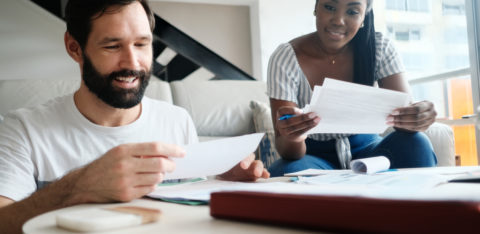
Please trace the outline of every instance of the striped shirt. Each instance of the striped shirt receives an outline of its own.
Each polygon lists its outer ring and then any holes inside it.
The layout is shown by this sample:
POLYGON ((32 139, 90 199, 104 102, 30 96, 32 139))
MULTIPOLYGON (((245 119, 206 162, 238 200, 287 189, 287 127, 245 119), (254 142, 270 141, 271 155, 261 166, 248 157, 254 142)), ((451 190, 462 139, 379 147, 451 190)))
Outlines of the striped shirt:
MULTIPOLYGON (((312 90, 305 75, 302 70, 299 64, 293 48, 290 43, 283 43, 274 52, 270 58, 268 68, 267 89, 267 93, 270 98, 281 100, 290 101, 296 103, 299 108, 304 108, 310 101, 312 94, 312 90)), ((401 59, 395 49, 392 43, 378 31, 375 35, 376 52, 375 77, 375 81, 404 71, 401 59)), ((336 140, 336 149, 342 169, 349 168, 349 164, 351 157, 350 144, 348 138, 351 134, 312 134, 307 137, 320 141, 336 140)))

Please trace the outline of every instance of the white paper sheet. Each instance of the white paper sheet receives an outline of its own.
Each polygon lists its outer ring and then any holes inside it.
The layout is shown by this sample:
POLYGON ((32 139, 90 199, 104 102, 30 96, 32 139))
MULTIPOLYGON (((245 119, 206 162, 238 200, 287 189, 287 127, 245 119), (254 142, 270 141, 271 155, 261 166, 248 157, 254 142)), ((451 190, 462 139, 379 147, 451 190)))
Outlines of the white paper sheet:
POLYGON ((320 116, 321 120, 317 126, 307 132, 307 134, 322 133, 355 133, 359 134, 378 133, 383 133, 388 127, 386 120, 387 116, 396 108, 406 106, 409 101, 409 95, 405 93, 362 85, 326 78, 322 86, 315 86, 310 104, 304 108, 304 112, 315 112, 320 116))
POLYGON ((171 173, 165 174, 165 180, 172 179, 176 179, 200 177, 220 174, 226 172, 248 156, 250 153, 254 152, 263 136, 265 133, 257 133, 247 135, 216 140, 198 143, 185 146, 186 154, 185 158, 170 158, 176 162, 176 169, 171 173))

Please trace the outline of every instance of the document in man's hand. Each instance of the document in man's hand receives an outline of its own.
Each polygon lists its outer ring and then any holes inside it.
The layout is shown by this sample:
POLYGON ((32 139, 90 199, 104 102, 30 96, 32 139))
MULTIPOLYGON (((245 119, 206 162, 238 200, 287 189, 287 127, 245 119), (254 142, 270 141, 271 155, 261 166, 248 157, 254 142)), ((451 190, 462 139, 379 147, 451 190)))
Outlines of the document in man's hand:
POLYGON ((200 177, 220 174, 226 172, 248 156, 249 154, 254 152, 263 136, 265 133, 256 133, 247 135, 227 138, 193 144, 185 146, 186 154, 185 158, 171 158, 176 164, 176 169, 171 173, 166 173, 164 179, 178 179, 200 177))
POLYGON ((405 93, 362 85, 326 78, 322 86, 315 86, 312 96, 310 104, 304 108, 304 112, 315 112, 320 116, 321 120, 317 126, 307 132, 307 134, 324 133, 352 133, 356 134, 381 133, 387 129, 386 118, 395 108, 403 107, 407 105, 409 101, 409 95, 405 93))

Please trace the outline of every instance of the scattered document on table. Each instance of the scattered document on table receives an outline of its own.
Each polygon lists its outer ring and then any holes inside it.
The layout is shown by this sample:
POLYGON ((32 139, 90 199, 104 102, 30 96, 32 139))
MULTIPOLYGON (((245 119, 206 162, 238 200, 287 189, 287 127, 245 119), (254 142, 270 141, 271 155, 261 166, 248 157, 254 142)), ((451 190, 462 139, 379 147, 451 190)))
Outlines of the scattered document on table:
MULTIPOLYGON (((148 196, 153 198, 182 201, 188 200, 209 202, 211 192, 224 191, 243 191, 311 195, 355 196, 390 199, 455 200, 468 200, 480 201, 480 185, 463 186, 459 183, 449 184, 445 183, 452 178, 480 171, 480 166, 473 167, 444 167, 409 169, 402 169, 374 174, 358 174, 348 170, 316 170, 319 176, 300 177, 294 182, 263 180, 259 182, 236 182, 217 180, 207 180, 168 186, 160 186, 148 196)), ((295 176, 289 180, 294 181, 295 176)), ((310 172, 314 172, 313 168, 310 172)), ((281 179, 289 179, 285 177, 281 179)))
POLYGON ((385 189, 384 192, 395 193, 398 195, 414 193, 419 191, 419 190, 432 188, 442 183, 449 182, 446 177, 439 175, 434 175, 426 176, 423 174, 413 174, 391 173, 380 173, 371 175, 365 174, 360 174, 349 172, 341 174, 332 174, 307 177, 299 177, 298 182, 313 185, 349 185, 364 186, 365 188, 376 189, 385 189))
POLYGON ((226 172, 248 156, 249 154, 254 152, 263 136, 265 133, 256 133, 247 135, 227 138, 192 144, 185 146, 186 154, 184 158, 171 158, 176 164, 176 169, 171 173, 166 173, 164 180, 201 177, 206 176, 217 175, 226 172))
POLYGON ((350 133, 355 134, 382 133, 389 127, 386 123, 386 118, 394 109, 408 105, 409 99, 409 95, 406 93, 389 90, 362 85, 326 78, 322 86, 315 86, 313 91, 312 98, 309 105, 304 108, 304 112, 314 112, 318 114, 321 119, 318 125, 307 132, 307 134, 324 133, 350 133))
POLYGON ((291 173, 287 173, 283 175, 288 177, 303 176, 314 176, 318 175, 335 174, 341 174, 347 172, 351 172, 351 170, 343 169, 333 170, 315 169, 307 169, 300 171, 291 173))

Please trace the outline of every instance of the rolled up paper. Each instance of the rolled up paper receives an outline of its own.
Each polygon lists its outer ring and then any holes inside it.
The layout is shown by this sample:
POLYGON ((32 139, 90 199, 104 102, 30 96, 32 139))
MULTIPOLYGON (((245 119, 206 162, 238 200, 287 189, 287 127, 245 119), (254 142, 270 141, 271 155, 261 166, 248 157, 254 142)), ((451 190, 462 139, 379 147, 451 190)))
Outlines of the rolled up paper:
POLYGON ((388 158, 384 156, 378 156, 374 157, 366 158, 353 160, 350 162, 350 166, 353 172, 357 173, 368 174, 373 174, 382 171, 388 170, 390 167, 390 162, 388 158))

